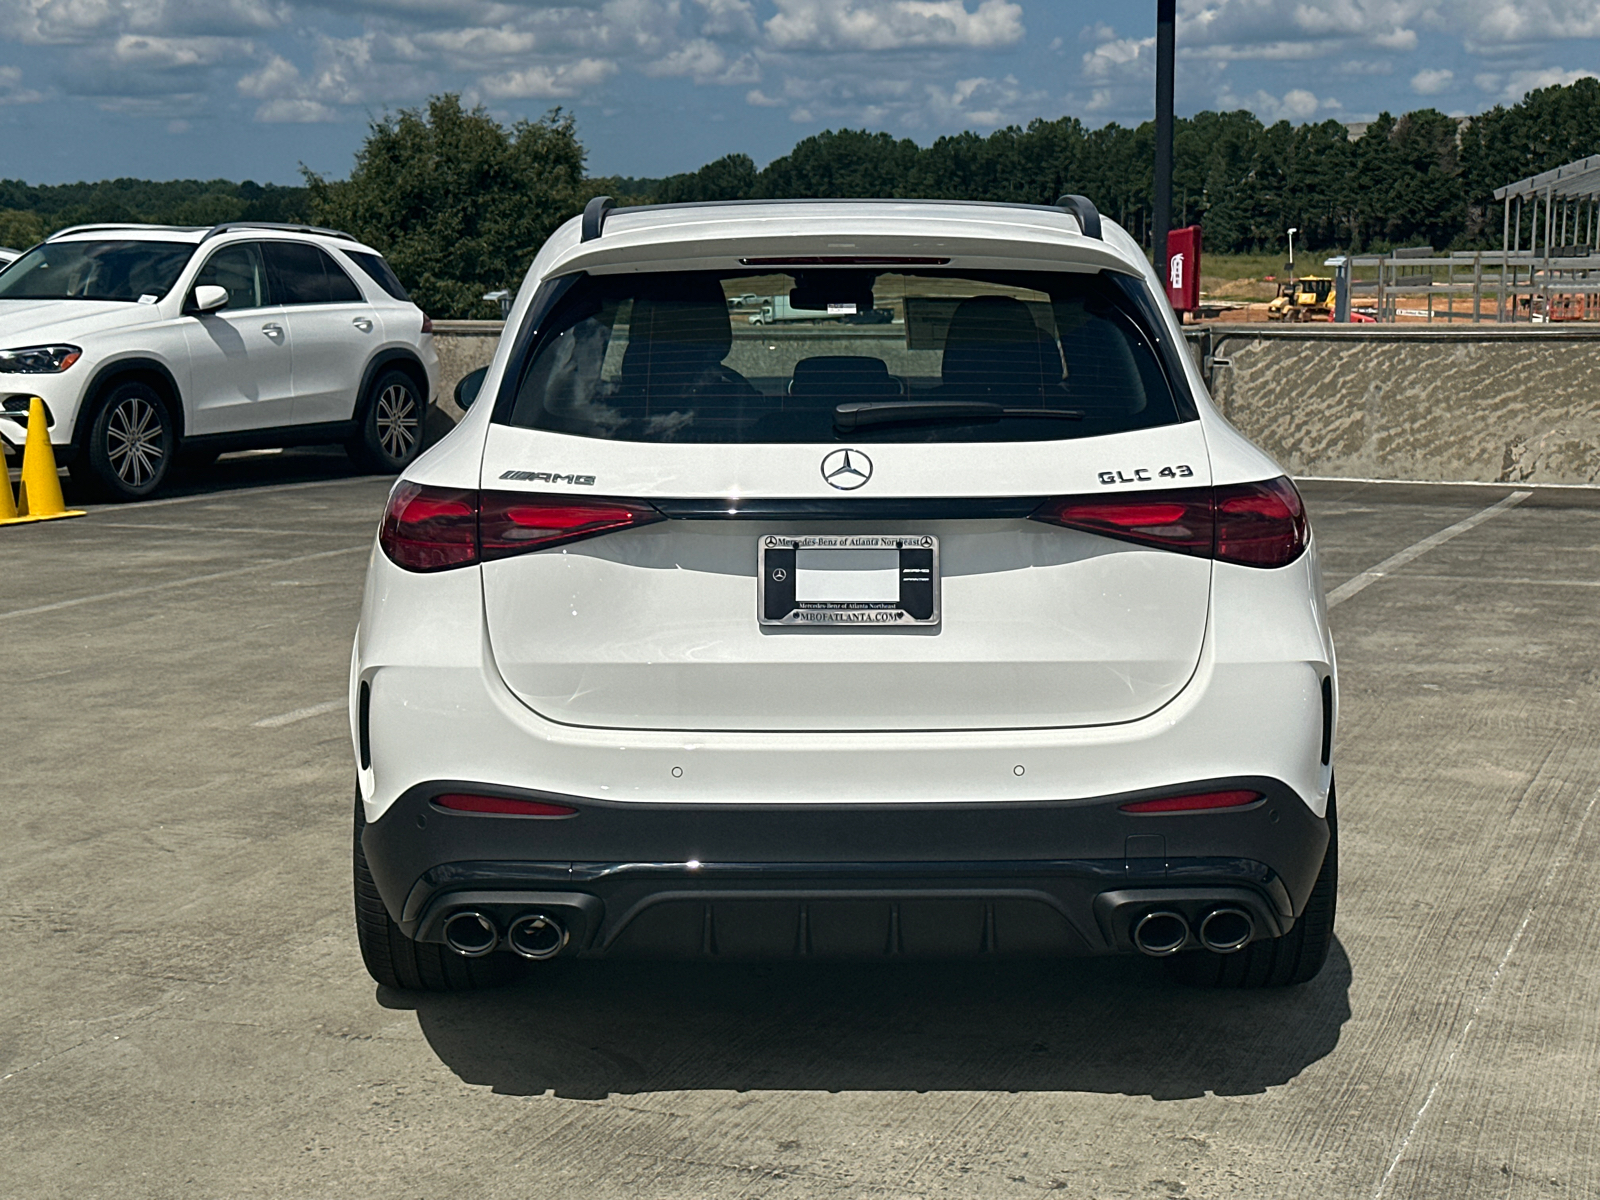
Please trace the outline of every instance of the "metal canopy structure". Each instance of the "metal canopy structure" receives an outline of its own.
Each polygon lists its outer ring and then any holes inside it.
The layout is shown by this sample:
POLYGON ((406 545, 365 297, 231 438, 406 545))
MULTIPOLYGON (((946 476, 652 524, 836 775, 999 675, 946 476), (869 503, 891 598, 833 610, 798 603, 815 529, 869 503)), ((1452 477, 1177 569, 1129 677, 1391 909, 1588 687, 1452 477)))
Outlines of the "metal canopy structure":
POLYGON ((1600 154, 1593 155, 1497 188, 1492 196, 1503 204, 1503 252, 1521 252, 1525 228, 1529 252, 1539 254, 1541 233, 1543 258, 1585 255, 1597 247, 1597 209, 1600 205, 1600 154))

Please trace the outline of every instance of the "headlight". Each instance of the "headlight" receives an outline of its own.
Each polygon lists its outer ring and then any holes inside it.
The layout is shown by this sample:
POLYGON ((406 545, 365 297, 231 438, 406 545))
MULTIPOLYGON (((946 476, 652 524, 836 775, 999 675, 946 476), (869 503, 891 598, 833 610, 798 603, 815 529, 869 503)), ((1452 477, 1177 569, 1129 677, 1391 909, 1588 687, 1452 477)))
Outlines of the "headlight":
POLYGON ((0 373, 34 374, 59 373, 69 368, 81 357, 81 348, 70 345, 45 345, 6 350, 0 350, 0 373))

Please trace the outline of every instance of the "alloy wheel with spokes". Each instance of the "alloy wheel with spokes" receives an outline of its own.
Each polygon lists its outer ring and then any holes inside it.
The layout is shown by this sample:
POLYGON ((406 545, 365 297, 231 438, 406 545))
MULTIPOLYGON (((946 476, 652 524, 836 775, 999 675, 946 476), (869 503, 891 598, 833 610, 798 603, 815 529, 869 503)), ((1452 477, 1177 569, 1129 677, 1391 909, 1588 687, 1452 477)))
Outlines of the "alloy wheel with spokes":
POLYGON ((421 449, 426 415, 423 394, 413 376, 404 370, 392 368, 379 373, 366 394, 368 399, 358 414, 359 425, 356 433, 346 444, 346 449, 355 463, 363 470, 382 473, 397 473, 412 461, 421 449))
POLYGON ((113 500, 136 500, 152 495, 168 475, 177 446, 172 411, 163 397, 151 386, 138 380, 125 380, 101 395, 87 433, 85 448, 69 465, 75 483, 94 495, 113 500))
POLYGON ((385 453, 398 460, 409 461, 417 444, 420 419, 416 398, 410 385, 393 381, 378 396, 375 417, 376 433, 385 453))
POLYGON ((106 429, 108 457, 117 477, 130 488, 142 488, 161 473, 165 465, 167 432, 157 405, 144 397, 135 395, 124 398, 112 408, 106 429))

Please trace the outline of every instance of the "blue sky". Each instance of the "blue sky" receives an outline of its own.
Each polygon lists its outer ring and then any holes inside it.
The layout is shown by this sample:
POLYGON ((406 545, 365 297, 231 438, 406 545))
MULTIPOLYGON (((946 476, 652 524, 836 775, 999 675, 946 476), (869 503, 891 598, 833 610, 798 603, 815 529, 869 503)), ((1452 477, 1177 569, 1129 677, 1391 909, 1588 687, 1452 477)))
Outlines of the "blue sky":
MULTIPOLYGON (((925 143, 941 134, 1071 114, 1091 125, 1147 120, 1152 110, 1154 0, 581 0, 344 0, 0 0, 0 176, 49 183, 121 176, 227 178, 296 183, 299 163, 336 177, 347 173, 369 118, 453 89, 505 120, 537 116, 558 104, 576 113, 592 173, 652 176, 687 170, 726 153, 743 150, 762 165, 811 132, 844 126, 880 129, 925 143)), ((1250 108, 1265 120, 1359 120, 1427 105, 1469 114, 1537 87, 1600 72, 1600 0, 1179 0, 1178 110, 1250 108)))

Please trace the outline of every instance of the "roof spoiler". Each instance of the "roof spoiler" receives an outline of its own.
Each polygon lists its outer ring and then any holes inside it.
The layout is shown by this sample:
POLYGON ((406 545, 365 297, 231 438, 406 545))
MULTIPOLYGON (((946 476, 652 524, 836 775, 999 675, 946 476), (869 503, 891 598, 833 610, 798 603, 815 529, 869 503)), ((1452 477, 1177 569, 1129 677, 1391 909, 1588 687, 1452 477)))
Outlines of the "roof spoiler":
MULTIPOLYGON (((1101 218, 1095 206, 1087 197, 1076 194, 1065 194, 1056 200, 1054 207, 1062 209, 1077 220, 1084 235, 1103 241, 1101 218)), ((581 241, 586 242, 601 238, 607 216, 616 206, 612 196, 602 195, 590 199, 582 212, 581 241)), ((646 208, 698 207, 702 204, 669 205, 640 206, 646 208)), ((990 203, 968 201, 969 205, 990 203)), ((728 203, 750 203, 742 200, 728 203)))

